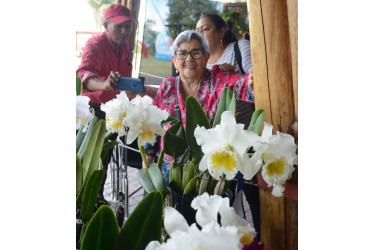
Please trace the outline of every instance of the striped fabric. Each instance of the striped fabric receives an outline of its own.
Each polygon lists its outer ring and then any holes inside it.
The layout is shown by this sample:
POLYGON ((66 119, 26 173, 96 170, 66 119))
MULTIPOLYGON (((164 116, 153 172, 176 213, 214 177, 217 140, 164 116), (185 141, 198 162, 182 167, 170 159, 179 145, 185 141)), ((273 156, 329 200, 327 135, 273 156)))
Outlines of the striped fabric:
MULTIPOLYGON (((252 68, 251 59, 250 41, 249 41, 245 39, 241 39, 238 44, 241 52, 242 58, 242 66, 245 72, 243 73, 248 74, 252 68)), ((235 55, 234 46, 235 42, 231 42, 228 46, 220 59, 214 64, 207 64, 206 68, 211 69, 213 65, 227 63, 232 65, 240 71, 240 68, 236 60, 235 55)))
POLYGON ((253 112, 255 111, 255 107, 254 103, 241 100, 236 100, 236 112, 239 113, 237 117, 236 118, 237 123, 240 123, 245 124, 244 129, 247 129, 251 120, 253 112))

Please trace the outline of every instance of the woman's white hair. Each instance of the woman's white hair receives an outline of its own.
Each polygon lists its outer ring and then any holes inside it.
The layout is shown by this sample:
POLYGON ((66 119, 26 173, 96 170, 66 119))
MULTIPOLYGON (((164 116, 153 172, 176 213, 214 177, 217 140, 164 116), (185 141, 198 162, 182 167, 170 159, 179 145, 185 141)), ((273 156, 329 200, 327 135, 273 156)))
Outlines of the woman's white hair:
POLYGON ((173 52, 175 55, 178 50, 180 44, 183 43, 188 43, 191 39, 195 39, 199 41, 203 50, 204 53, 209 53, 209 46, 207 41, 200 33, 193 30, 187 30, 180 33, 175 40, 173 44, 173 52))

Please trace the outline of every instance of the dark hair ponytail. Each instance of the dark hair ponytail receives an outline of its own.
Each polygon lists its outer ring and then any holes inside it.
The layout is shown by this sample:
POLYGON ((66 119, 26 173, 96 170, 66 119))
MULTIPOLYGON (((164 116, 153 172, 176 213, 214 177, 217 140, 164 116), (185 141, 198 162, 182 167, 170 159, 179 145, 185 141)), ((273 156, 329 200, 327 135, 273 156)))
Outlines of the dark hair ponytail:
POLYGON ((236 36, 234 34, 231 30, 233 24, 232 22, 227 24, 226 23, 221 16, 214 14, 208 14, 201 17, 202 18, 208 18, 215 26, 218 31, 221 27, 225 27, 226 29, 225 36, 224 34, 224 39, 226 43, 236 42, 237 40, 236 36))

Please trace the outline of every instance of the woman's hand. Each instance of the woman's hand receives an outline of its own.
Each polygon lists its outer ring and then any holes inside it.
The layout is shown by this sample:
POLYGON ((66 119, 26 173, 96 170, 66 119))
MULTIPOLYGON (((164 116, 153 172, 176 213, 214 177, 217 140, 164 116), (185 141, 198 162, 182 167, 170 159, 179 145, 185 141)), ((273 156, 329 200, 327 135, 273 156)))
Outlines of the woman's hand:
POLYGON ((219 66, 219 67, 221 71, 230 71, 239 72, 239 70, 237 70, 233 65, 226 63, 224 63, 219 66))
POLYGON ((252 94, 254 94, 254 88, 253 75, 252 68, 249 74, 248 87, 252 90, 252 94))

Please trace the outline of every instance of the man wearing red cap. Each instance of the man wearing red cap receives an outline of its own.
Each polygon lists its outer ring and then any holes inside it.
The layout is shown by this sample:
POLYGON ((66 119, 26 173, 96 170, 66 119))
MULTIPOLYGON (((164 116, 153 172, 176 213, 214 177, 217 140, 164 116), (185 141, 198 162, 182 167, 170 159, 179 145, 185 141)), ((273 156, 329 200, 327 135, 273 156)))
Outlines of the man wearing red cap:
MULTIPOLYGON (((131 77, 132 68, 131 59, 131 55, 128 41, 132 30, 132 21, 136 22, 132 15, 130 10, 124 6, 119 4, 113 4, 104 12, 104 22, 105 32, 88 40, 86 44, 83 52, 81 64, 75 73, 82 79, 82 95, 90 97, 90 105, 94 108, 96 117, 105 120, 105 113, 100 109, 100 105, 114 99, 120 92, 115 87, 120 76, 126 76, 131 77)), ((134 165, 141 164, 141 158, 139 154, 132 151, 128 151, 128 161, 130 166, 132 161, 134 165)), ((145 86, 145 94, 154 97, 158 89, 145 86)), ((110 159, 111 152, 103 161, 103 167, 106 171, 110 159)), ((127 91, 129 99, 134 98, 138 93, 127 91)), ((129 146, 137 148, 137 140, 129 146)), ((103 184, 99 194, 102 198, 103 192, 103 184)))
MULTIPOLYGON (((120 93, 115 87, 120 76, 131 76, 132 67, 131 62, 131 56, 128 42, 132 29, 132 21, 136 22, 132 15, 130 10, 124 6, 119 4, 113 4, 104 12, 104 22, 105 32, 88 40, 86 44, 83 52, 81 64, 76 73, 82 80, 83 87, 82 91, 82 95, 90 97, 90 105, 99 109, 101 103, 105 103, 114 98, 120 93)), ((147 95, 154 97, 157 91, 156 89, 145 86, 147 95)), ((127 92, 130 99, 135 97, 136 93, 131 92, 127 92)))

